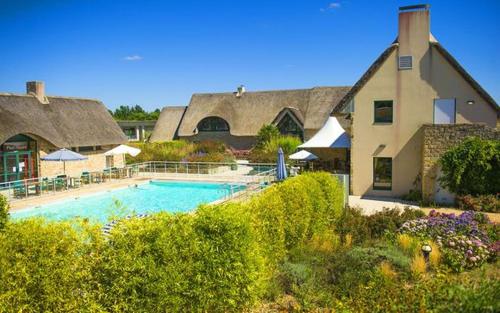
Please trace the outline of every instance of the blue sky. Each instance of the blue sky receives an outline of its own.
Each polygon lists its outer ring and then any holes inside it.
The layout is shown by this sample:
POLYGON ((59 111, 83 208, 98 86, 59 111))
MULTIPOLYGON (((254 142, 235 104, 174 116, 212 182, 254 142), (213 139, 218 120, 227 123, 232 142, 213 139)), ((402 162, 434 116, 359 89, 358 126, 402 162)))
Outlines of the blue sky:
MULTIPOLYGON (((311 0, 293 1, 250 0, 158 1, 40 0, 0 0, 0 91, 25 93, 25 82, 29 80, 44 80, 48 95, 80 96, 101 99, 110 109, 125 104, 139 104, 148 109, 172 105, 187 105, 192 93, 233 91, 240 83, 246 85, 248 90, 292 89, 319 86, 352 85, 375 59, 397 36, 397 6, 419 3, 415 1, 374 0, 324 1, 311 0)), ((441 1, 431 1, 431 28, 434 35, 496 100, 500 99, 500 28, 498 24, 500 1, 441 1)))

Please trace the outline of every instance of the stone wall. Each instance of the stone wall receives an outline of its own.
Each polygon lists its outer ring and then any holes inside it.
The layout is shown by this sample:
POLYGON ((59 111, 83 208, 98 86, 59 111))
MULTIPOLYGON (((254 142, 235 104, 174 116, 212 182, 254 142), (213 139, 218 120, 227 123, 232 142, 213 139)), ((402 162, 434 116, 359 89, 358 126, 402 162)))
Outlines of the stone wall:
MULTIPOLYGON (((102 171, 106 168, 106 159, 105 152, 115 147, 116 146, 102 146, 100 150, 84 152, 77 152, 88 157, 88 160, 81 161, 65 162, 65 172, 68 176, 75 177, 79 177, 83 171, 91 171, 89 172, 102 171)), ((64 170, 64 162, 59 162, 43 161, 39 159, 38 161, 39 167, 39 177, 50 177, 63 174, 64 170)), ((37 136, 37 142, 39 154, 39 158, 57 150, 52 144, 37 136)), ((113 166, 119 168, 124 166, 123 155, 117 155, 113 157, 113 166)))
POLYGON ((459 144, 467 137, 478 137, 483 139, 496 140, 500 140, 500 131, 482 124, 458 124, 440 125, 426 124, 422 126, 423 130, 422 163, 422 191, 424 199, 430 201, 436 201, 436 183, 439 173, 439 167, 437 162, 444 153, 451 148, 459 144))

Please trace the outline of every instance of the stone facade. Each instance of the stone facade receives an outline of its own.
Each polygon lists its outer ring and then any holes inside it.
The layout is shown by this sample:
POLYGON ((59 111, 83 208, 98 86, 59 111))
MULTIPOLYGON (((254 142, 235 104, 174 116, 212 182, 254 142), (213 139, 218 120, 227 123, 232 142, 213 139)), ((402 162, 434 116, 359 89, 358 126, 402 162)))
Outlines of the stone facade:
POLYGON ((443 202, 436 198, 437 179, 439 175, 439 166, 437 162, 444 153, 451 148, 459 144, 467 137, 478 137, 482 139, 496 140, 500 140, 500 131, 482 124, 458 124, 440 125, 426 124, 422 126, 423 134, 422 157, 422 193, 425 200, 430 201, 443 202))
MULTIPOLYGON (((104 153, 116 146, 102 146, 99 150, 81 152, 77 152, 88 157, 88 159, 83 161, 66 162, 65 167, 65 174, 71 177, 79 177, 83 171, 88 171, 92 172, 99 171, 103 171, 108 165, 104 153)), ((39 177, 52 177, 58 175, 63 174, 64 168, 63 162, 59 162, 43 161, 38 159, 39 168, 38 173, 39 177)), ((40 158, 48 154, 57 150, 57 148, 47 141, 39 137, 31 136, 36 138, 40 158)), ((124 166, 124 160, 122 155, 111 156, 112 161, 110 165, 119 168, 124 166)))

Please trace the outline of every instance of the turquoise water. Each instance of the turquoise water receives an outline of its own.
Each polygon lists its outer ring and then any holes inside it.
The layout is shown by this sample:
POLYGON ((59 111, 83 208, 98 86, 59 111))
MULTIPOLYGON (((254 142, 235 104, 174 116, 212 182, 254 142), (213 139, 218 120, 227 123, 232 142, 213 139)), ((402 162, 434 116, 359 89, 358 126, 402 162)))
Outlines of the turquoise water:
MULTIPOLYGON (((51 220, 66 220, 77 217, 87 218, 91 221, 104 223, 115 217, 137 214, 163 212, 186 212, 192 210, 202 203, 209 203, 220 199, 227 195, 231 186, 227 184, 196 182, 170 182, 150 181, 149 183, 141 184, 136 187, 130 187, 84 196, 74 199, 69 199, 11 213, 12 219, 19 219, 37 216, 41 216, 51 220)), ((232 185, 233 192, 245 189, 244 185, 232 185)))

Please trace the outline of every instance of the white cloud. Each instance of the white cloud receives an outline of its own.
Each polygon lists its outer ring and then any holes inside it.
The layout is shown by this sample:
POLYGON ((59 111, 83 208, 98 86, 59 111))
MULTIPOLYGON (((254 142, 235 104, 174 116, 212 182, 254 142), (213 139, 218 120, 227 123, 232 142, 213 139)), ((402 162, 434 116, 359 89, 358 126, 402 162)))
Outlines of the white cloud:
POLYGON ((128 61, 139 61, 143 59, 143 57, 138 55, 133 55, 131 56, 127 56, 123 58, 123 60, 128 61))
POLYGON ((341 3, 339 2, 332 2, 328 4, 326 8, 321 8, 320 10, 321 12, 325 12, 334 10, 342 8, 341 7, 341 3))

